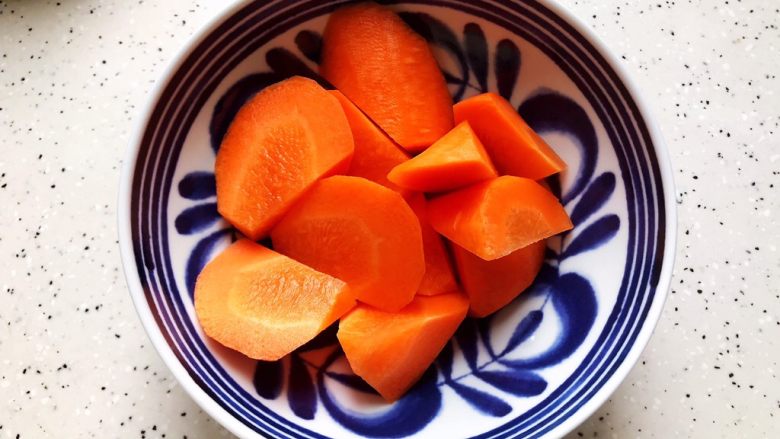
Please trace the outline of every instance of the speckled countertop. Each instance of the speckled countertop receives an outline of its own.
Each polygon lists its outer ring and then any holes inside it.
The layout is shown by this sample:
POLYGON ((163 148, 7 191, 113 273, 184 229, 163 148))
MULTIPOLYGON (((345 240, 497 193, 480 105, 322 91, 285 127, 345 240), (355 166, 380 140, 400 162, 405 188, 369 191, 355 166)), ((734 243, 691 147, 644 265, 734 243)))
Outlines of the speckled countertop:
MULTIPOLYGON (((120 266, 115 215, 119 171, 132 123, 158 75, 186 38, 224 5, 217 1, 0 1, 0 268, 0 438, 79 437, 127 437, 210 438, 228 435, 181 391, 151 346, 132 307, 120 266)), ((676 178, 679 215, 678 255, 672 290, 656 332, 637 366, 612 398, 571 437, 776 437, 780 430, 780 204, 780 51, 780 4, 773 0, 701 0, 650 2, 562 0, 565 5, 592 26, 638 81, 656 114, 668 142, 676 178)))

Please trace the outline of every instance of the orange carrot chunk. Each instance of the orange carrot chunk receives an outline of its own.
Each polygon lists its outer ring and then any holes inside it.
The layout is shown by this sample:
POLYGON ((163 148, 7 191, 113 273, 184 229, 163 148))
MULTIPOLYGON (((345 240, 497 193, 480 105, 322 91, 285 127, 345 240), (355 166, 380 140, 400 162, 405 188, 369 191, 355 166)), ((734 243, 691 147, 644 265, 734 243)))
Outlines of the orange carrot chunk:
POLYGON ((378 184, 359 177, 347 176, 335 176, 320 181, 296 204, 270 233, 276 250, 318 270, 347 282, 360 301, 387 311, 397 311, 409 303, 415 295, 425 271, 425 262, 419 221, 400 194, 378 184))
POLYGON ((453 127, 452 101, 445 80, 425 39, 413 31, 391 10, 373 3, 362 3, 337 9, 330 17, 323 34, 323 48, 320 74, 336 87, 361 109, 395 141, 408 151, 415 152, 425 149, 453 127))
POLYGON ((223 345, 236 350, 253 359, 274 361, 288 354, 313 338, 324 329, 355 306, 355 298, 344 282, 315 270, 249 240, 241 239, 232 245, 206 266, 197 278, 194 298, 196 314, 205 333, 223 345))
POLYGON ((422 233, 422 239, 425 261, 425 273, 416 294, 427 296, 457 291, 458 287, 453 272, 447 249, 441 237, 430 225, 427 218, 425 197, 418 192, 407 196, 407 202, 419 219, 422 233))
POLYGON ((487 261, 456 245, 453 245, 453 252, 462 286, 469 298, 470 304, 470 315, 477 317, 484 317, 497 311, 505 306, 531 285, 542 266, 546 244, 546 240, 541 240, 513 252, 506 256, 491 261, 487 261))
POLYGON ((465 317, 468 309, 468 301, 460 292, 429 297, 419 296, 399 312, 391 313, 360 305, 340 320, 337 336, 352 370, 389 401, 397 400, 420 378, 449 340, 465 317))
POLYGON ((390 171, 387 178, 399 186, 409 189, 422 192, 438 192, 456 189, 481 181, 497 177, 497 172, 483 146, 467 122, 462 122, 424 151, 410 160, 399 164, 390 171))
POLYGON ((527 125, 510 103, 496 93, 485 93, 461 101, 454 106, 455 119, 457 123, 468 121, 485 147, 495 166, 501 174, 518 176, 538 180, 566 169, 566 165, 550 146, 527 125))
POLYGON ((254 240, 262 238, 276 222, 315 181, 323 176, 347 171, 354 149, 353 139, 347 120, 337 99, 312 80, 299 77, 294 77, 268 87, 249 100, 238 112, 222 142, 215 165, 218 211, 244 235, 254 240))
POLYGON ((477 184, 430 200, 428 204, 428 218, 434 229, 455 243, 485 260, 498 259, 526 246, 572 228, 572 224, 567 214, 554 195, 536 182, 526 178, 510 176, 503 176, 498 178, 477 184))
POLYGON ((408 160, 409 156, 389 138, 359 109, 340 92, 336 90, 330 91, 340 102, 348 121, 353 135, 355 148, 348 174, 365 178, 395 190, 400 188, 387 179, 388 172, 396 166, 408 160))

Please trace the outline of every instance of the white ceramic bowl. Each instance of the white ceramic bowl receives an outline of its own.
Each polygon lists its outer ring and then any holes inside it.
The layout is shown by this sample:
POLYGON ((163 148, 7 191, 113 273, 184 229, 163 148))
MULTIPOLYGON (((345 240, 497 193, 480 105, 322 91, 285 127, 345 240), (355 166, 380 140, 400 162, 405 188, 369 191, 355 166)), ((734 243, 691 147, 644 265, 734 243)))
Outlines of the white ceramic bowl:
POLYGON ((569 164, 570 170, 551 182, 576 225, 572 232, 550 242, 547 261, 533 288, 491 319, 467 321, 414 391, 396 403, 388 406, 350 372, 329 331, 282 362, 258 363, 222 347, 203 335, 192 309, 193 281, 204 264, 236 235, 216 211, 213 169, 216 150, 231 118, 246 99, 261 88, 292 74, 316 76, 320 34, 329 15, 342 1, 246 1, 225 11, 187 44, 157 86, 135 132, 123 171, 119 207, 120 244, 130 290, 140 316, 157 350, 181 384, 210 415, 240 437, 408 437, 452 438, 557 437, 571 430, 599 407, 627 374, 651 335, 669 286, 675 243, 675 209, 670 165, 659 132, 621 66, 583 24, 551 1, 475 1, 451 0, 392 2, 405 20, 431 42, 456 100, 487 90, 504 94, 569 164))

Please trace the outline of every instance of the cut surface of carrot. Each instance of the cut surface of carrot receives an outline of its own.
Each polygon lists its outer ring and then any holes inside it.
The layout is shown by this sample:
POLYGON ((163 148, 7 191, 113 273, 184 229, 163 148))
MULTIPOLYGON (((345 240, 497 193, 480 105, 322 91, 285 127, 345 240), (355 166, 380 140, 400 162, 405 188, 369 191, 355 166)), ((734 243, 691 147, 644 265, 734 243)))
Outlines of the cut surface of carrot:
POLYGON ((295 201, 320 177, 347 171, 354 149, 352 134, 344 113, 337 99, 312 80, 300 77, 294 77, 268 87, 253 97, 240 109, 225 135, 216 158, 215 170, 218 208, 220 214, 245 235, 254 240, 262 238, 295 201))
POLYGON ((322 62, 320 66, 320 74, 336 87, 362 110, 396 142, 408 151, 416 152, 426 148, 453 127, 452 100, 442 73, 425 39, 413 31, 391 10, 374 3, 360 3, 338 9, 330 16, 323 35, 322 62))
POLYGON ((508 255, 488 262, 457 245, 453 245, 453 253, 463 289, 469 298, 470 304, 470 315, 477 317, 484 317, 497 311, 508 304, 532 284, 542 265, 547 241, 541 240, 517 250, 508 255))
POLYGON ((194 302, 197 316, 205 333, 220 343, 253 359, 274 361, 288 354, 310 340, 356 305, 355 299, 345 282, 315 270, 247 239, 241 239, 233 244, 213 260, 202 270, 196 282, 194 302))
POLYGON ((424 151, 410 160, 399 164, 392 169, 388 175, 388 179, 399 186, 415 191, 426 192, 439 192, 453 190, 481 181, 497 177, 497 172, 484 148, 467 122, 462 122, 424 151))
POLYGON ((495 166, 501 174, 511 175, 538 180, 566 169, 565 163, 545 141, 530 128, 508 101, 494 93, 485 93, 461 101, 454 106, 455 122, 468 121, 488 152, 495 166))
POLYGON ((408 160, 409 156, 373 123, 369 118, 338 90, 329 91, 339 100, 351 128, 354 140, 354 153, 348 173, 351 175, 365 178, 395 190, 399 187, 388 180, 387 175, 394 167, 408 160))
POLYGON ((428 202, 428 219, 434 229, 455 243, 485 260, 498 259, 526 246, 572 228, 571 220, 555 196, 535 181, 525 178, 510 176, 504 176, 478 184, 434 198, 428 202))
POLYGON ((329 274, 347 282, 359 300, 384 310, 397 311, 410 302, 418 288, 425 271, 425 264, 420 225, 412 210, 397 192, 363 178, 350 176, 333 176, 317 182, 285 216, 270 233, 276 250, 319 271, 329 274))
POLYGON ((360 304, 340 320, 337 336, 352 370, 389 401, 397 400, 420 378, 449 340, 465 317, 468 309, 468 301, 462 293, 449 293, 430 297, 418 296, 408 305, 398 312, 392 313, 382 311, 360 304))
POLYGON ((427 296, 458 291, 458 286, 453 271, 448 252, 441 236, 432 228, 428 222, 426 210, 426 198, 420 193, 413 193, 406 198, 409 205, 417 216, 420 222, 425 261, 425 273, 416 294, 427 296))

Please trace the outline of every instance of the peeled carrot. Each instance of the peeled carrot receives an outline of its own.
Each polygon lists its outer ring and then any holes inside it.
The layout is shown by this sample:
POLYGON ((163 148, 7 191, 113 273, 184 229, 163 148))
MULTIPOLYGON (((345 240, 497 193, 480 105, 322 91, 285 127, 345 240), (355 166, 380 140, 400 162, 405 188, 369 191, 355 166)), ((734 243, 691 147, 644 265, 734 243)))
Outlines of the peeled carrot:
POLYGON ((487 261, 456 245, 452 246, 458 272, 464 292, 468 295, 470 303, 470 315, 477 317, 484 317, 497 311, 509 303, 532 284, 542 265, 547 241, 541 240, 513 252, 506 256, 491 261, 487 261))
POLYGON ((467 122, 462 122, 424 151, 410 160, 399 164, 390 171, 387 178, 399 186, 409 189, 422 192, 438 192, 456 189, 481 181, 497 177, 497 172, 483 146, 467 122))
POLYGON ((360 305, 341 319, 337 336, 352 370, 376 390, 388 401, 394 401, 404 394, 423 374, 446 344, 464 318, 468 309, 468 301, 460 292, 429 297, 419 296, 399 312, 391 313, 360 305))
POLYGON ((485 260, 498 259, 526 246, 572 228, 572 224, 567 214, 555 196, 535 181, 525 178, 510 176, 503 176, 495 179, 473 185, 463 189, 440 196, 429 201, 428 206, 428 218, 434 229, 455 243, 485 260))
POLYGON ((323 47, 320 73, 361 109, 395 141, 408 151, 415 152, 425 149, 453 127, 452 101, 445 80, 425 39, 413 31, 391 10, 373 3, 361 3, 339 9, 330 16, 323 35, 323 47))
POLYGON ((485 93, 461 101, 454 106, 455 119, 457 123, 468 121, 485 147, 498 171, 502 174, 518 176, 538 180, 566 169, 566 165, 550 146, 529 127, 508 101, 494 93, 485 93))
POLYGON ((263 89, 242 107, 231 124, 218 152, 215 167, 218 210, 223 216, 245 235, 254 240, 262 238, 274 224, 319 177, 347 171, 354 149, 353 139, 346 117, 337 99, 312 80, 299 77, 294 77, 263 89))
POLYGON ((425 272, 425 262, 419 221, 400 194, 378 184, 359 177, 335 176, 320 181, 296 204, 271 232, 272 241, 276 250, 316 269, 347 282, 360 301, 387 311, 397 311, 412 300, 425 272))
POLYGON ((400 188, 387 179, 388 172, 396 166, 408 160, 409 156, 386 135, 359 109, 340 92, 336 90, 330 91, 340 102, 351 128, 354 140, 354 153, 348 174, 365 178, 395 190, 400 188))
POLYGON ((419 193, 414 193, 406 197, 407 202, 419 219, 422 233, 422 239, 425 261, 425 273, 416 294, 427 296, 458 291, 458 286, 454 276, 448 252, 441 237, 430 225, 427 218, 425 197, 419 193))
POLYGON ((196 314, 205 333, 222 344, 254 359, 274 361, 286 355, 310 340, 352 308, 356 300, 344 282, 315 270, 249 240, 243 239, 233 244, 205 267, 197 279, 194 298, 196 314))

